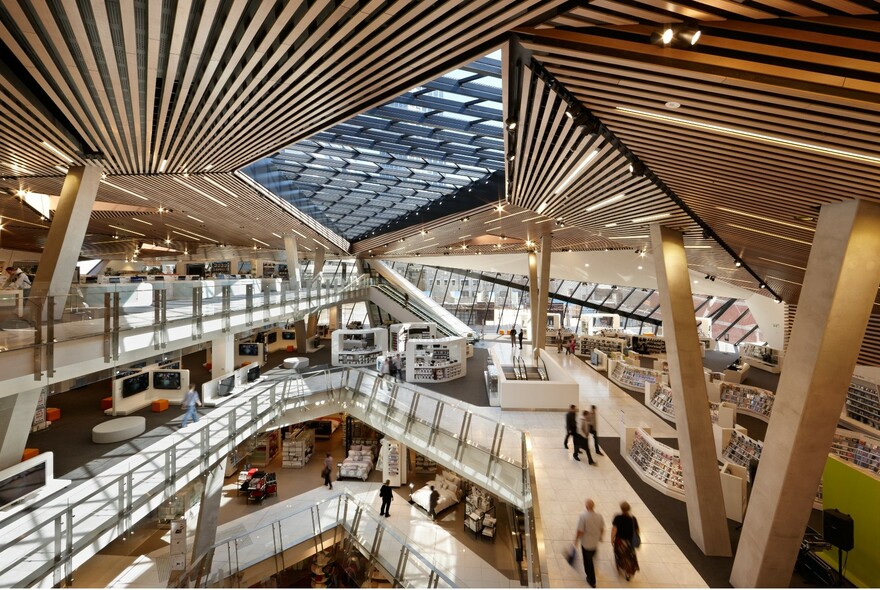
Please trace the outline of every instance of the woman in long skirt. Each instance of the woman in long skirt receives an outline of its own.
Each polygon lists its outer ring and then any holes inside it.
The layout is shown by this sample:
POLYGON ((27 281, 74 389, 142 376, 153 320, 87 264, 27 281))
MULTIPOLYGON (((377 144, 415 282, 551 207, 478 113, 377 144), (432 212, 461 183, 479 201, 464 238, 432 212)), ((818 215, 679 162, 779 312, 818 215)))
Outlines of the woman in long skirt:
POLYGON ((626 580, 629 581, 639 568, 633 540, 634 536, 639 532, 638 522, 630 513, 630 505, 626 502, 622 502, 620 506, 622 513, 615 516, 612 522, 611 542, 614 550, 615 562, 618 571, 623 571, 626 580))

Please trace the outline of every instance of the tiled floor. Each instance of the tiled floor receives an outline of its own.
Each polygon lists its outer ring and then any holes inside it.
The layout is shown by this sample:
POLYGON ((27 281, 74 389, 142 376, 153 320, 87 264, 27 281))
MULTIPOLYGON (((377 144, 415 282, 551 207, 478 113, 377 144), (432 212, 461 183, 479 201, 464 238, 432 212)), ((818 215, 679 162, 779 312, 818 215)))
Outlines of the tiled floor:
MULTIPOLYGON (((552 587, 586 587, 580 558, 570 567, 562 555, 574 539, 576 522, 586 498, 593 498, 598 512, 606 519, 606 531, 596 559, 598 587, 707 587, 702 579, 610 461, 599 456, 597 466, 571 460, 571 452, 563 449, 564 417, 563 412, 504 412, 497 408, 473 408, 473 411, 529 432, 532 439, 540 514, 545 550, 544 564, 552 587), (629 583, 616 573, 610 543, 610 523, 622 500, 628 501, 639 520, 643 544, 638 554, 641 570, 629 583)), ((396 502, 389 520, 392 526, 411 538, 449 574, 468 586, 488 587, 517 586, 447 532, 430 522, 423 512, 402 502, 396 502)), ((648 426, 656 437, 675 437, 673 428, 575 357, 559 354, 558 361, 580 385, 581 408, 596 404, 600 418, 599 433, 604 437, 619 435, 625 426, 648 426)), ((318 488, 258 510, 249 511, 248 516, 227 521, 218 528, 218 539, 268 523, 287 510, 307 505, 330 494, 328 490, 318 488)), ((130 558, 128 567, 116 577, 117 584, 134 587, 160 584, 167 552, 166 548, 140 558, 130 558)), ((376 507, 378 482, 339 482, 376 507)), ((510 355, 510 344, 501 338, 497 345, 502 355, 510 355)), ((117 560, 112 563, 117 569, 125 562, 117 560)), ((111 566, 109 557, 100 565, 111 566)), ((109 583, 102 578, 100 586, 109 583)))

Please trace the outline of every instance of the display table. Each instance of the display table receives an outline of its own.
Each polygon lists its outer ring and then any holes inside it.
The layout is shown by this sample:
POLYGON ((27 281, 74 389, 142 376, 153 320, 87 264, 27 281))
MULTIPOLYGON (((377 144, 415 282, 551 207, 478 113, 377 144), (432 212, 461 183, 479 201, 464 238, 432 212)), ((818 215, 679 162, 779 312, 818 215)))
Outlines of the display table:
POLYGON ((420 339, 410 337, 406 345, 406 378, 408 382, 445 382, 465 376, 467 371, 466 358, 466 340, 462 337, 455 337, 420 339))
POLYGON ((0 291, 0 307, 15 306, 17 315, 22 317, 23 313, 23 290, 3 289, 5 290, 0 291))
POLYGON ((743 363, 739 369, 725 369, 723 373, 723 381, 740 384, 744 381, 749 372, 751 367, 749 363, 743 363))
POLYGON ((126 417, 113 419, 99 424, 92 429, 92 439, 94 443, 104 444, 124 441, 144 433, 146 428, 146 421, 144 417, 138 416, 130 416, 126 417))
POLYGON ((291 369, 300 370, 309 367, 309 359, 305 357, 290 357, 283 360, 283 367, 286 369, 291 369))

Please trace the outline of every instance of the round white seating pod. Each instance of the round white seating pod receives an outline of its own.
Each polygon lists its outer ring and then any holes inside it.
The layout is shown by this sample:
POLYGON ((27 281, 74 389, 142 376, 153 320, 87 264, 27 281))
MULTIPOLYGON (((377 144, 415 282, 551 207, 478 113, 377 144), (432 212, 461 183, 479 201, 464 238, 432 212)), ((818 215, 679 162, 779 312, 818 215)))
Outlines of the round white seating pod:
POLYGON ((306 368, 309 366, 309 359, 305 357, 290 357, 283 360, 283 367, 286 369, 294 369, 298 370, 306 368))
POLYGON ((109 420, 101 423, 95 426, 92 431, 92 439, 94 443, 101 444, 120 442, 137 436, 144 433, 146 429, 146 419, 141 416, 129 416, 109 420))

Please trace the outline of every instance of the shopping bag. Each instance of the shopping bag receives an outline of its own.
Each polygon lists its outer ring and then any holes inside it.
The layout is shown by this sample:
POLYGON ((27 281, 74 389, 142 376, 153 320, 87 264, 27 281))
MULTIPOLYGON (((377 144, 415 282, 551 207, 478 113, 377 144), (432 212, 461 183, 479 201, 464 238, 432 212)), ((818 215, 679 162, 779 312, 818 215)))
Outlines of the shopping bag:
POLYGON ((566 560, 569 565, 574 567, 574 563, 576 558, 577 552, 576 548, 573 544, 565 551, 564 556, 566 560))
POLYGON ((641 544, 641 541, 640 536, 638 532, 635 532, 633 536, 632 543, 633 548, 639 548, 641 544))

